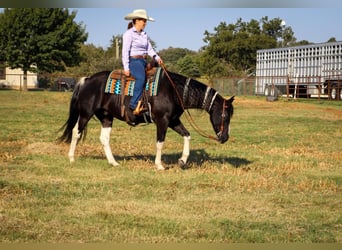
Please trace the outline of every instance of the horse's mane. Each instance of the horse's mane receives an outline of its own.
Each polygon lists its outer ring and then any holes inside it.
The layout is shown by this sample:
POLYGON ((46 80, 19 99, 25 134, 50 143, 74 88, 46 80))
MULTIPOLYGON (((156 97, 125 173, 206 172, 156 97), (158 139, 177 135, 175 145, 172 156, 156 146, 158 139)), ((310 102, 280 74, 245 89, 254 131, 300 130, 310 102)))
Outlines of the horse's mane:
POLYGON ((196 87, 200 89, 204 89, 207 88, 207 85, 191 77, 189 77, 182 75, 178 73, 167 71, 170 75, 172 79, 173 79, 175 84, 182 86, 186 85, 187 79, 191 79, 191 81, 192 85, 196 85, 196 87))

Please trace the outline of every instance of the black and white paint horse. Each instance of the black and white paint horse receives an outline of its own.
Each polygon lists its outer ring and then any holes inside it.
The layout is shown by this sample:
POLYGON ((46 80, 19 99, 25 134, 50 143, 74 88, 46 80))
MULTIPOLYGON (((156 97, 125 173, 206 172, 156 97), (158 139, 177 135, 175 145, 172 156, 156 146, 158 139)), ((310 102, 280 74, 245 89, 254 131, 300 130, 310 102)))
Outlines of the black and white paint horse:
MULTIPOLYGON (((224 98, 214 89, 193 79, 174 73, 163 70, 161 71, 157 96, 149 97, 151 121, 155 122, 157 129, 157 135, 155 165, 159 171, 165 169, 161 162, 162 150, 168 128, 171 128, 184 138, 184 143, 182 156, 179 160, 180 165, 186 165, 190 152, 190 134, 181 122, 180 117, 183 113, 185 109, 204 109, 209 113, 211 123, 216 134, 215 138, 219 143, 224 143, 229 139, 230 125, 230 120, 233 114, 233 96, 228 100, 224 98)), ((104 71, 95 74, 87 78, 82 78, 75 88, 71 100, 69 113, 69 117, 63 127, 64 131, 59 141, 70 143, 69 156, 70 162, 74 162, 74 155, 77 143, 85 129, 89 120, 95 115, 102 124, 100 139, 103 146, 106 157, 109 163, 115 166, 119 165, 112 153, 110 145, 110 136, 114 117, 125 122, 125 118, 121 114, 121 95, 108 94, 104 92, 106 81, 111 71, 104 71)), ((147 119, 139 116, 136 122, 145 123, 147 119)), ((130 97, 125 97, 125 103, 128 103, 130 97)))

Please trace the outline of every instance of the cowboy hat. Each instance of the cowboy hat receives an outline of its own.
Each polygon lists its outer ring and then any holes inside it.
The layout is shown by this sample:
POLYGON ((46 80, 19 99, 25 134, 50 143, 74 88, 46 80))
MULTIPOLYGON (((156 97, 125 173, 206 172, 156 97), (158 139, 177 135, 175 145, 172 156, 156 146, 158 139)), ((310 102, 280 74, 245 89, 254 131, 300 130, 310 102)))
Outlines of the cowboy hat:
POLYGON ((154 21, 154 18, 147 16, 147 14, 146 10, 142 9, 137 9, 135 10, 131 13, 127 14, 124 19, 127 20, 131 20, 139 18, 145 19, 149 21, 154 21))

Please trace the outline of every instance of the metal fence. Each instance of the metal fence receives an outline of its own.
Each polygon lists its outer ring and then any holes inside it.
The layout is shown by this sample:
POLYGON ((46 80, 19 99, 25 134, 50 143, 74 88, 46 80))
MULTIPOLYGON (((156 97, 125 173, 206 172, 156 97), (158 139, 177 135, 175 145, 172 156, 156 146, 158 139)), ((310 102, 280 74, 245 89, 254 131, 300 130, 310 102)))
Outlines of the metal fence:
MULTIPOLYGON (((208 84, 224 96, 253 96, 257 95, 274 96, 282 96, 288 98, 310 98, 336 100, 342 101, 342 75, 330 77, 331 80, 326 80, 322 85, 322 79, 316 76, 300 77, 292 78, 281 76, 251 76, 243 78, 241 77, 228 77, 214 78, 208 84)), ((82 76, 70 75, 42 75, 28 74, 27 78, 28 84, 28 89, 46 89, 58 91, 72 91, 76 83, 82 76)), ((22 74, 7 74, 5 79, 0 79, 0 89, 23 89, 24 75, 22 74)))
POLYGON ((211 83, 211 86, 225 96, 248 96, 255 95, 255 77, 242 78, 240 77, 224 77, 222 78, 216 78, 212 79, 211 83))
POLYGON ((327 80, 322 83, 321 77, 313 76, 291 78, 282 76, 277 76, 259 77, 252 76, 247 78, 235 77, 229 77, 215 78, 211 80, 210 85, 225 96, 252 96, 256 95, 275 96, 282 96, 286 98, 310 98, 334 100, 342 100, 342 76, 334 76, 331 80, 327 80))

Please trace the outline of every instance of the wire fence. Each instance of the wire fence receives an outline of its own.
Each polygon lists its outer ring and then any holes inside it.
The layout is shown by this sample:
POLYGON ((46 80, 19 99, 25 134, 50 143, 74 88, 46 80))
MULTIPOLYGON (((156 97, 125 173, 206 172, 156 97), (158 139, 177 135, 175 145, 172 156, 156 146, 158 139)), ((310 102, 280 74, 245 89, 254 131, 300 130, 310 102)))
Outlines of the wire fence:
POLYGON ((222 78, 216 78, 212 79, 211 84, 211 86, 225 96, 248 96, 255 95, 255 77, 242 78, 240 77, 224 77, 222 78))
MULTIPOLYGON (((210 86, 215 89, 224 96, 250 96, 261 95, 277 97, 282 96, 288 98, 310 98, 336 100, 342 100, 342 76, 335 76, 330 80, 326 80, 323 84, 321 78, 316 76, 300 77, 293 79, 288 77, 280 76, 264 77, 266 76, 250 76, 245 78, 239 77, 224 77, 212 79, 209 83, 210 86)), ((27 88, 31 90, 42 90, 65 91, 72 91, 79 79, 84 76, 72 75, 39 75, 31 73, 27 75, 27 88)), ((6 76, 0 78, 0 89, 13 89, 24 90, 24 74, 6 74, 6 76)))

